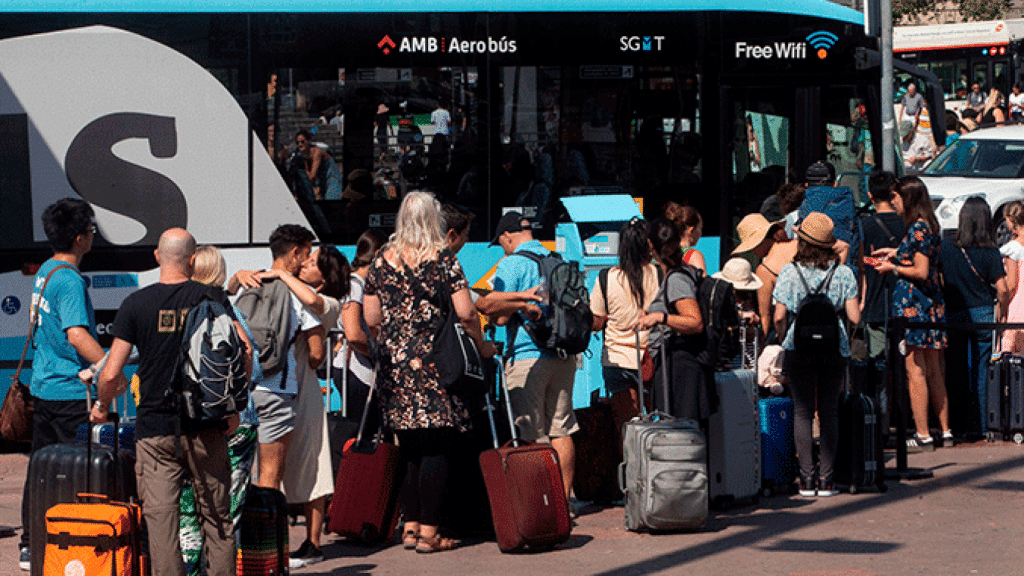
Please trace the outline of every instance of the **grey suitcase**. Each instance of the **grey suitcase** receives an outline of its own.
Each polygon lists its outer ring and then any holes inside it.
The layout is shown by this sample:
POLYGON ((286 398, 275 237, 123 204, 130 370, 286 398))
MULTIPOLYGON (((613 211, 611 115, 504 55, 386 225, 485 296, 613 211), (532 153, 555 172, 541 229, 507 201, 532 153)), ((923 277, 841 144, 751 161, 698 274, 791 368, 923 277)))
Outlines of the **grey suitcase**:
POLYGON ((715 373, 715 381, 720 401, 718 410, 710 416, 708 426, 709 474, 711 502, 722 509, 736 501, 745 500, 756 501, 761 487, 761 458, 760 431, 755 371, 750 369, 736 369, 715 373))
MULTIPOLYGON (((624 462, 619 466, 619 485, 625 496, 625 529, 636 531, 645 528, 650 531, 689 530, 697 529, 704 525, 708 514, 707 442, 696 421, 680 419, 659 412, 646 414, 642 384, 639 388, 642 415, 622 425, 624 462)), ((663 386, 667 386, 666 363, 662 363, 661 378, 663 386)))

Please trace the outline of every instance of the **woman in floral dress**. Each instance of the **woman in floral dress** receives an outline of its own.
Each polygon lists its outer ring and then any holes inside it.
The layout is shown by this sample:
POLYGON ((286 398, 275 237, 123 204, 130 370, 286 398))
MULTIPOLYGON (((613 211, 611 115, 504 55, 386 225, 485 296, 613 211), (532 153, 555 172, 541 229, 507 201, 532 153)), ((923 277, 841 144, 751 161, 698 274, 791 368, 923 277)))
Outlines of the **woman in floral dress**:
POLYGON ((380 396, 384 426, 394 430, 399 442, 400 464, 406 471, 410 489, 403 490, 401 499, 405 518, 403 545, 423 553, 454 549, 458 542, 438 535, 440 507, 447 481, 450 451, 458 433, 469 429, 469 414, 462 401, 442 388, 438 382, 438 372, 431 358, 434 335, 444 316, 437 302, 446 289, 451 295, 452 307, 485 356, 494 355, 494 345, 484 345, 479 322, 461 266, 451 251, 446 249, 439 202, 431 194, 413 191, 405 197, 397 215, 395 233, 374 260, 367 275, 364 296, 364 315, 369 329, 376 337, 381 348, 376 387, 380 396))
MULTIPOLYGON (((907 225, 906 235, 899 247, 878 249, 872 255, 883 258, 875 267, 878 272, 895 274, 898 279, 893 296, 892 315, 906 318, 911 322, 945 322, 945 310, 939 267, 941 229, 935 216, 925 184, 917 177, 909 176, 899 179, 892 203, 897 213, 902 216, 907 225)), ((917 432, 907 441, 909 451, 931 451, 936 447, 928 428, 929 403, 938 416, 942 431, 943 442, 951 446, 953 439, 949 424, 949 410, 944 378, 943 351, 946 346, 946 333, 941 330, 921 330, 908 330, 905 337, 907 377, 912 409, 917 432)))

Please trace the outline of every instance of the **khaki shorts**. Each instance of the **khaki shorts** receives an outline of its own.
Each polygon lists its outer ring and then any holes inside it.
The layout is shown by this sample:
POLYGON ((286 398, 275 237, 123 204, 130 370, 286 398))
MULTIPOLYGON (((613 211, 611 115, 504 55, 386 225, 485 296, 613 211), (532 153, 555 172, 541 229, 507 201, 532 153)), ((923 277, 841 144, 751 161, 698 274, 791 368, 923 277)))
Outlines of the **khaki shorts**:
POLYGON ((258 416, 258 426, 257 431, 259 444, 268 444, 273 443, 294 430, 295 426, 295 403, 296 395, 275 393, 260 389, 255 389, 251 394, 258 416))
POLYGON ((575 357, 565 358, 543 358, 518 360, 506 368, 506 381, 517 428, 523 440, 547 442, 552 438, 569 436, 579 429, 573 409, 573 388, 576 366, 575 357))

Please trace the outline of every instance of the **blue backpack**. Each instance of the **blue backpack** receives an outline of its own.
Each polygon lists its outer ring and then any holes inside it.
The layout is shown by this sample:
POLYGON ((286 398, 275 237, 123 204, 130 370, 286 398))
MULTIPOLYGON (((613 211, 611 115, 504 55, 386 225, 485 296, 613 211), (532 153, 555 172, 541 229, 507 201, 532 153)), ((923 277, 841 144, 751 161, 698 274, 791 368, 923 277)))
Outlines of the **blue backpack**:
POLYGON ((847 187, 819 186, 812 186, 807 189, 804 200, 799 209, 798 215, 801 222, 809 213, 818 212, 825 214, 833 221, 835 238, 850 243, 848 259, 846 265, 856 261, 861 243, 861 231, 860 222, 856 212, 852 190, 847 187))

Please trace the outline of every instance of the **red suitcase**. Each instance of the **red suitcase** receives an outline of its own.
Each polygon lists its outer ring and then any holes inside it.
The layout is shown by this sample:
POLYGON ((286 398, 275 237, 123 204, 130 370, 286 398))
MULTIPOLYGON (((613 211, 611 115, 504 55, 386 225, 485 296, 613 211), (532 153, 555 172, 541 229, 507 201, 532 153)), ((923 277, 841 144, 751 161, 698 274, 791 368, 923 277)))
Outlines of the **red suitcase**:
MULTIPOLYGON (((485 482, 498 544, 501 552, 514 552, 531 549, 548 548, 568 540, 571 532, 571 524, 557 454, 549 444, 531 444, 518 439, 504 378, 504 368, 498 359, 498 377, 505 391, 506 405, 513 439, 502 447, 498 447, 497 432, 492 414, 490 424, 495 448, 482 453, 479 459, 485 482)), ((489 415, 493 409, 488 396, 487 401, 489 415)))
POLYGON ((366 542, 391 541, 394 536, 398 520, 399 473, 398 464, 398 447, 382 442, 380 432, 371 440, 363 440, 363 431, 373 395, 372 390, 367 399, 357 437, 349 440, 344 445, 329 511, 328 529, 336 534, 366 542))

